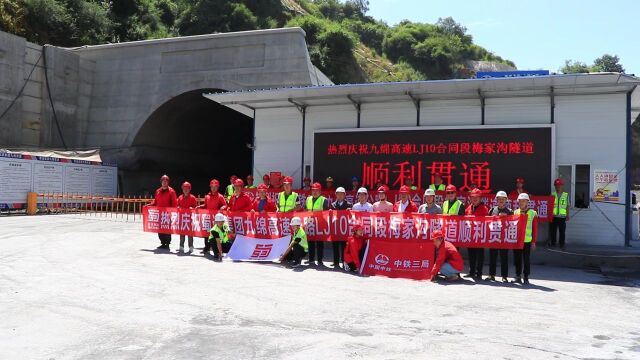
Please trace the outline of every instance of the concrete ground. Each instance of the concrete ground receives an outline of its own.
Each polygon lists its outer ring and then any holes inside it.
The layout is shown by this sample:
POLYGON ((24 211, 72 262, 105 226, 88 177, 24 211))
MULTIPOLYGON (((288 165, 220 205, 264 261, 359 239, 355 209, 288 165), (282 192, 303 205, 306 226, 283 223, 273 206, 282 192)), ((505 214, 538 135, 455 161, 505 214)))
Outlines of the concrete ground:
MULTIPOLYGON (((338 272, 307 269, 296 271, 271 264, 214 262, 201 257, 154 251, 158 243, 156 235, 141 232, 141 223, 125 223, 74 215, 0 217, 1 239, 4 251, 0 256, 0 359, 195 359, 199 358, 324 359, 366 358, 501 359, 640 359, 640 277, 632 273, 622 276, 553 267, 534 266, 531 286, 473 283, 443 284, 377 277, 365 278, 338 272)), ((202 246, 202 239, 196 239, 196 246, 202 246)), ((171 250, 178 244, 175 236, 171 250)))

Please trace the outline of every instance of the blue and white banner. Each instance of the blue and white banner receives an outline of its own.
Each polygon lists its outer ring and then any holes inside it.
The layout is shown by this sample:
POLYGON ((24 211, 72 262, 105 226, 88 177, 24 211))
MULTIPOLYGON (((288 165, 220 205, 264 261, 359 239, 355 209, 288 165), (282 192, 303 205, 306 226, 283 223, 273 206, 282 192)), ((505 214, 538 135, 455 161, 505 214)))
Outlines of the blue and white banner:
POLYGON ((249 237, 242 235, 237 235, 231 248, 227 255, 227 257, 235 261, 277 261, 282 254, 286 251, 289 245, 291 236, 287 236, 274 239, 260 239, 249 237))

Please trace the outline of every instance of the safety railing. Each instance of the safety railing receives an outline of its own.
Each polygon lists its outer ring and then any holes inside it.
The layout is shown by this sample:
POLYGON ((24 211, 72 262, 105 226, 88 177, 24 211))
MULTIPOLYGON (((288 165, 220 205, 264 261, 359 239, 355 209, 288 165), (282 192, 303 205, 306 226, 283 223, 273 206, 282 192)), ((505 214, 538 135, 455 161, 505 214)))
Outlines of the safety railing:
POLYGON ((27 208, 27 214, 74 214, 83 215, 89 217, 99 217, 127 221, 140 221, 142 218, 142 207, 154 200, 140 196, 105 196, 67 193, 39 193, 35 195, 35 199, 28 199, 27 208))

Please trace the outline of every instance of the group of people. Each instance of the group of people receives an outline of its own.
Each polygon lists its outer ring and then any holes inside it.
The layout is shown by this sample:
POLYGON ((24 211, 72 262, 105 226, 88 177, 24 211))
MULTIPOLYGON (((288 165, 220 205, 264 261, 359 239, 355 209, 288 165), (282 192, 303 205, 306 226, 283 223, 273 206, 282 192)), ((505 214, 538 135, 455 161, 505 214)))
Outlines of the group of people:
MULTIPOLYGON (((214 211, 296 212, 301 211, 346 210, 369 212, 397 212, 451 215, 497 216, 527 214, 527 222, 523 249, 513 249, 516 283, 528 283, 530 272, 530 253, 535 248, 537 233, 537 212, 528 207, 530 199, 524 188, 524 179, 516 178, 516 187, 510 195, 517 196, 518 208, 512 210, 507 205, 509 197, 505 191, 498 191, 495 197, 497 206, 490 208, 481 201, 483 192, 475 187, 469 194, 469 204, 465 205, 458 197, 458 190, 453 184, 443 185, 441 175, 435 174, 433 183, 425 190, 422 204, 418 206, 410 197, 411 190, 416 190, 409 181, 399 188, 399 201, 393 203, 387 200, 388 187, 381 183, 377 188, 377 202, 369 203, 369 190, 360 186, 355 176, 352 182, 357 201, 353 204, 346 199, 346 189, 342 187, 335 188, 335 200, 331 201, 322 195, 322 187, 320 183, 307 184, 308 177, 304 182, 311 194, 303 203, 297 192, 293 191, 293 178, 284 176, 281 190, 274 201, 266 195, 270 187, 268 175, 264 175, 262 184, 255 187, 252 176, 247 176, 247 186, 243 180, 233 176, 223 194, 219 192, 220 183, 216 178, 210 181, 210 192, 205 196, 203 204, 198 204, 198 200, 191 192, 191 184, 187 182, 182 183, 182 193, 179 197, 170 185, 170 177, 164 174, 160 180, 161 184, 149 206, 189 208, 201 208, 214 211), (442 204, 436 204, 436 191, 443 191, 446 197, 442 204), (256 188, 257 194, 253 200, 243 189, 256 188)), ((294 267, 300 266, 303 259, 308 256, 307 265, 324 266, 324 242, 308 240, 300 217, 293 217, 290 222, 292 238, 289 247, 279 260, 294 267)), ((368 240, 361 225, 357 224, 353 228, 353 234, 343 241, 332 241, 333 268, 356 272, 363 260, 365 246, 368 240)), ((451 282, 459 279, 465 263, 454 245, 443 239, 441 231, 434 231, 431 235, 437 254, 432 270, 435 279, 439 273, 451 282)), ((485 252, 483 248, 468 248, 469 271, 466 276, 477 280, 496 281, 497 260, 500 256, 502 282, 508 282, 508 249, 489 249, 489 276, 482 279, 485 252)), ((217 213, 202 252, 207 257, 212 250, 214 259, 221 260, 224 253, 228 252, 234 241, 225 217, 222 213, 217 213)), ((560 232, 560 246, 564 248, 566 223, 568 219, 568 194, 564 192, 562 179, 555 179, 554 184, 556 191, 552 194, 555 198, 549 246, 555 246, 556 232, 560 232)), ((193 236, 180 235, 179 253, 185 252, 185 240, 188 240, 188 252, 193 253, 193 236)), ((171 234, 158 234, 161 244, 158 248, 169 250, 171 234)), ((327 186, 333 189, 333 179, 327 177, 327 186)))

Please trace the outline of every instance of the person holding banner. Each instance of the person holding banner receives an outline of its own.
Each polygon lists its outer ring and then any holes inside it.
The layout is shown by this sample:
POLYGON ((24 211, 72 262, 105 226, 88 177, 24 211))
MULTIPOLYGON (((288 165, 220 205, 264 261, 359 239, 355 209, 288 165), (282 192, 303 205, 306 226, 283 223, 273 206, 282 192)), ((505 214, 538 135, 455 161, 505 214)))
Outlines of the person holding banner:
MULTIPOLYGON (((329 200, 321 195, 321 184, 316 182, 311 187, 311 196, 306 198, 306 203, 305 210, 310 211, 322 211, 329 210, 329 200)), ((309 241, 309 246, 308 250, 309 254, 309 265, 312 265, 316 259, 317 254, 317 265, 323 267, 324 241, 309 241)))
MULTIPOLYGON (((154 199, 151 203, 145 206, 170 207, 175 207, 177 204, 177 198, 175 190, 169 186, 170 180, 169 176, 165 174, 160 177, 161 185, 155 192, 154 199)), ((158 237, 161 244, 157 249, 170 250, 169 246, 171 241, 171 234, 166 234, 158 233, 158 237)))
POLYGON ((387 200, 386 191, 387 193, 388 189, 385 185, 381 185, 381 186, 377 188, 378 196, 378 201, 373 204, 373 212, 389 212, 393 211, 394 204, 388 201, 387 200))
POLYGON ((257 187, 254 184, 254 177, 252 175, 248 175, 246 178, 247 183, 246 188, 249 189, 253 189, 257 187))
POLYGON ((344 252, 344 258, 347 270, 353 272, 357 272, 360 267, 364 257, 364 253, 366 248, 365 245, 369 240, 369 239, 365 237, 363 227, 359 224, 355 224, 353 227, 353 235, 348 238, 346 246, 344 252))
POLYGON ((297 211, 301 210, 298 194, 292 191, 292 186, 293 180, 290 176, 286 176, 283 180, 283 191, 278 194, 278 212, 288 212, 297 211))
POLYGON ((258 196, 256 198, 253 203, 253 207, 251 211, 260 212, 276 212, 277 208, 275 203, 272 199, 268 198, 266 194, 267 186, 264 184, 260 184, 257 188, 257 192, 258 196))
MULTIPOLYGON (((182 185, 182 189, 183 193, 177 200, 177 209, 195 209, 197 206, 197 200, 195 196, 190 193, 192 187, 190 183, 185 181, 182 185)), ((185 235, 180 235, 180 245, 177 253, 181 253, 184 252, 185 235)), ((195 250, 193 244, 194 240, 192 235, 188 235, 189 254, 195 250)))
POLYGON ((442 214, 442 208, 435 203, 435 190, 430 188, 425 190, 423 199, 424 203, 418 208, 418 213, 431 214, 442 214))
POLYGON ((302 226, 302 222, 300 217, 293 217, 290 222, 291 230, 291 241, 289 246, 285 252, 281 255, 279 260, 281 263, 285 261, 292 261, 293 263, 292 267, 297 269, 301 264, 301 260, 307 255, 308 247, 308 243, 306 234, 302 226))
POLYGON ((442 274, 447 281, 457 281, 461 279, 460 274, 464 267, 464 262, 460 254, 454 245, 450 242, 445 240, 441 230, 436 230, 430 235, 437 253, 436 260, 431 269, 431 281, 437 281, 438 274, 442 274))
MULTIPOLYGON (((226 218, 223 214, 219 213, 215 215, 214 220, 215 221, 214 225, 210 230, 209 240, 210 246, 213 250, 215 259, 221 261, 223 254, 228 252, 233 244, 233 240, 229 237, 230 229, 226 222, 226 218)), ((206 257, 209 253, 208 251, 205 254, 206 257)))
POLYGON ((514 211, 514 215, 527 214, 527 219, 524 243, 523 249, 514 249, 514 263, 516 272, 516 276, 513 282, 522 284, 522 264, 524 260, 524 284, 529 284, 530 266, 530 254, 532 249, 535 251, 537 235, 537 211, 528 208, 528 206, 530 199, 527 193, 522 193, 517 197, 519 208, 514 211))
POLYGON ((357 198, 358 202, 355 203, 352 208, 353 211, 371 212, 375 210, 373 210, 373 205, 367 201, 368 199, 368 192, 366 188, 362 187, 358 189, 357 194, 357 198))
POLYGON ((410 200, 410 189, 408 185, 404 185, 400 187, 399 193, 400 195, 400 200, 394 204, 393 212, 409 213, 413 213, 418 211, 418 207, 414 202, 410 200))
MULTIPOLYGON (((477 280, 482 280, 482 276, 484 261, 484 248, 467 248, 468 254, 470 271, 469 272, 468 277, 472 277, 477 280)), ((488 209, 485 204, 481 202, 482 193, 480 189, 474 188, 470 193, 470 205, 468 205, 465 211, 465 215, 482 216, 488 216, 488 209)))
POLYGON ((433 173, 434 182, 429 187, 429 189, 431 189, 437 192, 438 191, 446 191, 446 187, 444 183, 443 185, 443 180, 441 174, 439 173, 435 173, 434 175, 433 173))
MULTIPOLYGON (((489 272, 490 276, 484 279, 487 281, 495 281, 498 252, 500 255, 502 282, 508 282, 508 249, 489 249, 489 250, 490 259, 489 272)), ((507 195, 505 191, 498 191, 495 197, 497 205, 492 208, 489 212, 489 216, 500 216, 513 215, 513 211, 506 206, 508 199, 507 195)))
MULTIPOLYGON (((351 209, 353 205, 346 199, 346 190, 342 187, 338 187, 335 192, 336 200, 331 205, 331 209, 336 210, 347 210, 351 209)), ((344 241, 336 240, 332 241, 333 259, 333 265, 334 269, 340 268, 341 258, 345 244, 344 241)))
POLYGON ((442 214, 447 215, 465 215, 465 208, 463 203, 457 197, 457 189, 454 185, 450 185, 446 186, 446 199, 443 203, 442 208, 442 214))
POLYGON ((231 198, 234 194, 234 184, 237 179, 238 179, 236 175, 232 175, 230 178, 230 182, 229 185, 227 185, 225 192, 225 194, 227 202, 229 202, 231 198))
POLYGON ((253 207, 253 204, 250 197, 243 191, 244 186, 244 182, 240 179, 236 179, 234 182, 234 194, 231 198, 229 202, 229 211, 240 211, 242 212, 251 211, 253 207))
POLYGON ((569 202, 568 193, 563 191, 564 181, 558 177, 554 182, 555 191, 551 193, 554 198, 553 219, 550 225, 550 235, 548 245, 548 247, 554 247, 556 243, 556 236, 559 231, 559 244, 562 250, 564 250, 565 242, 566 222, 569 221, 569 209, 568 204, 569 202))
MULTIPOLYGON (((212 179, 210 182, 210 192, 206 195, 204 200, 204 204, 198 207, 205 209, 215 212, 227 209, 227 204, 226 200, 224 196, 218 192, 220 183, 217 179, 212 179)), ((210 251, 209 245, 208 238, 204 238, 204 247, 201 253, 206 253, 210 251)))

